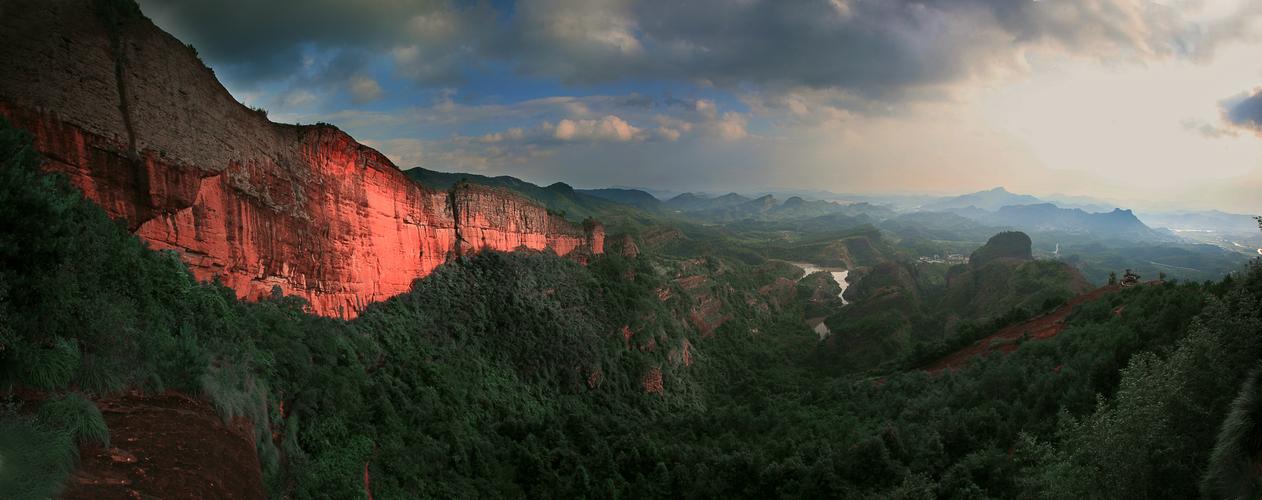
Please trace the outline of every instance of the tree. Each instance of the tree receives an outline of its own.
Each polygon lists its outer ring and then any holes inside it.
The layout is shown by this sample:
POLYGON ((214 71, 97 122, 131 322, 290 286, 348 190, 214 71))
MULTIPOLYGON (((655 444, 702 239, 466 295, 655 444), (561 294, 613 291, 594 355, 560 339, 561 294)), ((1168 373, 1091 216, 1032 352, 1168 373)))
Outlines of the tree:
POLYGON ((1243 385, 1239 394, 1232 404, 1231 411, 1223 423, 1201 487, 1203 496, 1207 498, 1259 498, 1262 494, 1262 476, 1258 471, 1256 458, 1262 449, 1262 429, 1258 425, 1262 418, 1262 371, 1255 369, 1243 385))

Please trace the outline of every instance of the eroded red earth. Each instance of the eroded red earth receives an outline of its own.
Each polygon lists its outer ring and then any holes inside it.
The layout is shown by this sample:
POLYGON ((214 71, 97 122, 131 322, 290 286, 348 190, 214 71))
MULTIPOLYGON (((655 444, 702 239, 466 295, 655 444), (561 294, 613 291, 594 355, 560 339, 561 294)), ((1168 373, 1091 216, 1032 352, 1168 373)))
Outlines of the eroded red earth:
POLYGON ((973 359, 995 352, 1009 353, 1017 349, 1019 339, 1034 340, 1044 340, 1057 336, 1065 327, 1065 319, 1080 305, 1097 300, 1110 293, 1117 291, 1121 288, 1115 285, 1102 287, 1072 299, 1065 304, 1048 313, 1041 315, 1019 324, 1009 326, 968 346, 922 368, 931 374, 938 374, 945 370, 956 370, 968 364, 973 359))
POLYGON ((110 430, 110 448, 93 445, 80 446, 80 465, 69 479, 61 499, 129 499, 152 498, 175 499, 265 499, 259 463, 248 423, 243 418, 227 426, 208 402, 171 391, 162 394, 148 395, 134 393, 98 400, 97 404, 110 430))

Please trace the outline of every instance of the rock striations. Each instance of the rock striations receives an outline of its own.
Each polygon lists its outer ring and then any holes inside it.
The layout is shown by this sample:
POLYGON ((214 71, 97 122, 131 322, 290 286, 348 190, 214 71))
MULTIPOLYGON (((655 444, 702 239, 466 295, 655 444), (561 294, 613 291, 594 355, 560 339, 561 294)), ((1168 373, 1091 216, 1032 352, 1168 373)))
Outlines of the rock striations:
POLYGON ((244 298, 260 298, 278 286, 284 293, 305 297, 318 315, 353 317, 367 304, 407 291, 414 279, 425 275, 454 255, 484 250, 551 249, 559 254, 587 255, 603 253, 604 229, 597 222, 576 226, 529 200, 506 191, 468 185, 437 191, 411 181, 386 157, 330 125, 299 126, 273 123, 261 112, 242 106, 225 90, 192 49, 153 25, 127 0, 0 0, 0 59, 7 67, 0 79, 0 114, 32 133, 51 170, 63 173, 82 191, 154 248, 176 250, 199 280, 218 278, 244 298))

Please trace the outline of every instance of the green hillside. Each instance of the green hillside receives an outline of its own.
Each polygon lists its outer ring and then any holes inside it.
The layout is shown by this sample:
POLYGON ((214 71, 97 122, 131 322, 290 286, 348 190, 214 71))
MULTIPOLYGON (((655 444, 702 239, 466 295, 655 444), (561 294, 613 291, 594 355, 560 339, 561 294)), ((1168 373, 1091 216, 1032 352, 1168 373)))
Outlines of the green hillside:
MULTIPOLYGON (((930 376, 909 361, 1022 320, 1021 310, 986 320, 967 318, 936 346, 915 342, 943 325, 933 298, 943 296, 940 271, 888 258, 873 265, 856 289, 854 309, 871 315, 844 319, 824 343, 802 321, 809 294, 793 281, 801 271, 751 252, 745 260, 711 253, 667 254, 651 243, 636 258, 606 255, 583 265, 544 253, 486 253, 449 262, 399 297, 371 306, 352 322, 312 316, 292 296, 245 303, 219 284, 195 282, 174 253, 149 250, 61 179, 40 172, 28 136, 0 126, 0 382, 8 401, 0 409, 0 497, 54 498, 75 467, 78 445, 110 442, 94 398, 119 391, 179 391, 211 400, 224 418, 245 417, 251 421, 268 493, 277 498, 344 498, 365 496, 366 473, 378 497, 685 498, 1167 498, 1255 496, 1257 365, 1262 355, 1262 265, 1254 263, 1218 283, 1168 283, 1128 288, 1076 308, 1057 337, 1016 342, 1011 353, 978 359, 958 371, 930 376), (837 365, 853 350, 859 363, 894 357, 871 373, 837 365)), ((1040 266, 1057 264, 1002 258, 951 276, 996 286, 997 304, 1022 304, 1067 277, 1040 266)), ((694 232, 689 240, 739 250, 746 243, 726 233, 694 232)))
POLYGON ((492 177, 467 173, 454 173, 440 172, 417 167, 403 171, 408 177, 424 185, 437 189, 447 189, 460 182, 468 182, 481 185, 508 189, 540 203, 552 211, 574 221, 580 221, 586 218, 600 218, 604 216, 622 213, 633 207, 625 204, 577 191, 565 184, 559 182, 543 187, 509 176, 492 177))
POLYGON ((651 206, 646 206, 642 197, 631 195, 638 203, 625 203, 608 198, 608 193, 603 196, 597 196, 581 190, 576 190, 566 184, 560 182, 543 187, 509 176, 490 177, 476 174, 440 172, 417 167, 404 171, 409 178, 434 189, 446 189, 460 182, 464 182, 507 189, 526 197, 544 206, 549 210, 575 222, 580 222, 589 218, 600 220, 610 232, 640 231, 660 224, 661 216, 656 214, 651 206))
POLYGON ((857 268, 849 275, 853 284, 846 290, 846 297, 855 304, 835 310, 826 323, 835 333, 830 345, 839 369, 852 371, 869 369, 959 334, 968 322, 983 323, 1014 315, 1020 317, 1049 309, 1093 288, 1076 269, 1062 262, 1032 260, 1029 236, 1018 232, 1004 232, 996 235, 974 253, 970 264, 952 266, 893 258, 870 267, 857 268))

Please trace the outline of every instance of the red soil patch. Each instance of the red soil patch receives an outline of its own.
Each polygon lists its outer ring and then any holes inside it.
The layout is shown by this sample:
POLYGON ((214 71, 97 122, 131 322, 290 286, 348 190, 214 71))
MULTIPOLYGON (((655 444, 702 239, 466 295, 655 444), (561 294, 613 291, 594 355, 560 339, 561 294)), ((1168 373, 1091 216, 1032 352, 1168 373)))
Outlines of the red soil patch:
POLYGON ((225 424, 209 403, 171 391, 156 395, 128 394, 96 401, 110 431, 111 449, 92 444, 80 447, 81 463, 69 480, 62 499, 142 498, 233 499, 265 499, 260 467, 248 423, 241 418, 230 426, 225 424))
POLYGON ((1097 300, 1107 294, 1119 290, 1119 286, 1105 286, 1074 298, 1051 312, 1041 315, 1019 324, 1006 327, 993 334, 978 341, 973 344, 925 366, 923 370, 935 375, 945 370, 956 370, 966 365, 970 360, 994 352, 1010 353, 1018 348, 1017 340, 1028 334, 1028 340, 1042 340, 1054 337, 1064 330, 1066 318, 1080 305, 1097 300))
POLYGON ((686 290, 692 290, 702 285, 706 282, 707 278, 701 275, 695 275, 693 276, 688 276, 676 279, 675 282, 682 288, 686 290))
POLYGON ((661 369, 654 366, 644 378, 642 383, 645 393, 663 395, 664 391, 663 375, 661 369))

